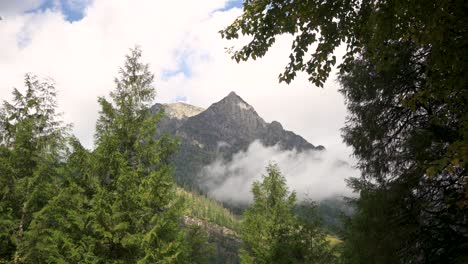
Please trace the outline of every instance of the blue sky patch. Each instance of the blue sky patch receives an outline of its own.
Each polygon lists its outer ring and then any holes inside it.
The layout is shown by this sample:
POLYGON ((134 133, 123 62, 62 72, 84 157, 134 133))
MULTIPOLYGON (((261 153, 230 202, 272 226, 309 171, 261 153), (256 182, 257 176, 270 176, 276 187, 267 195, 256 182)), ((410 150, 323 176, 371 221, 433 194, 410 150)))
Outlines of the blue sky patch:
POLYGON ((187 96, 176 96, 176 97, 172 99, 173 104, 174 103, 178 102, 182 102, 187 103, 188 101, 188 100, 187 96))
POLYGON ((84 16, 84 12, 86 8, 91 2, 91 0, 45 0, 40 6, 34 9, 28 11, 28 13, 40 12, 47 10, 57 10, 61 12, 66 20, 70 22, 80 21, 84 16))
POLYGON ((163 70, 162 72, 161 79, 166 80, 167 80, 174 76, 178 74, 183 74, 187 77, 189 77, 192 75, 192 71, 191 68, 186 59, 182 59, 180 63, 177 66, 175 70, 163 70))
POLYGON ((227 2, 224 7, 216 11, 225 11, 229 10, 233 8, 242 8, 243 6, 243 1, 241 0, 231 0, 227 2))

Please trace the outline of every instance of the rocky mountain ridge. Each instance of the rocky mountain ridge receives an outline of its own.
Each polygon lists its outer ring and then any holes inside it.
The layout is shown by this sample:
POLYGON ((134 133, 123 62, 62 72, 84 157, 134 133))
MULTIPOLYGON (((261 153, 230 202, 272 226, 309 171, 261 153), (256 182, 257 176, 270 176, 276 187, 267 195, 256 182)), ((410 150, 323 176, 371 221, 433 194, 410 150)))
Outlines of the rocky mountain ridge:
POLYGON ((252 142, 257 140, 266 146, 278 145, 280 149, 289 150, 295 149, 299 152, 309 150, 324 151, 324 146, 315 146, 293 132, 285 130, 279 122, 275 121, 268 123, 261 118, 252 106, 232 91, 229 95, 205 109, 184 103, 164 104, 155 104, 150 111, 154 113, 164 110, 165 116, 158 125, 158 134, 167 133, 174 135, 180 140, 179 152, 174 162, 176 166, 175 176, 178 183, 184 185, 197 186, 198 174, 202 168, 218 158, 229 160, 235 153, 246 150, 252 142))

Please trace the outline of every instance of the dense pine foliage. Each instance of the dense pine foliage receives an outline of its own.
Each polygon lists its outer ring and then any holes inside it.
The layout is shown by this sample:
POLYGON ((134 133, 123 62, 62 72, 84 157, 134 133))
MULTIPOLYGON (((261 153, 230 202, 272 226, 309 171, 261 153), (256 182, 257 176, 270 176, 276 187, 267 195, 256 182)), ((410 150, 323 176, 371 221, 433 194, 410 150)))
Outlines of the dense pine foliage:
POLYGON ((62 155, 65 144, 65 129, 59 120, 55 109, 56 105, 54 84, 49 80, 42 81, 27 73, 25 77, 26 92, 22 93, 15 89, 13 90, 13 103, 4 102, 0 116, 0 153, 1 187, 0 192, 1 198, 0 203, 1 241, 0 254, 1 258, 13 260, 18 264, 28 259, 34 259, 38 253, 29 246, 37 238, 32 234, 38 230, 36 224, 36 214, 40 213, 52 198, 58 194, 57 186, 62 181, 60 172, 63 168, 62 155))
POLYGON ((12 102, 4 101, 0 115, 0 263, 212 263, 239 262, 238 249, 245 242, 244 260, 256 258, 255 263, 289 263, 289 257, 294 255, 295 262, 309 262, 312 258, 321 259, 323 263, 330 263, 329 258, 333 257, 324 232, 310 216, 305 222, 292 211, 296 205, 294 194, 288 196, 284 180, 277 167, 269 167, 265 183, 255 183, 253 190, 257 202, 247 211, 245 220, 241 221, 220 203, 194 191, 190 192, 174 185, 170 158, 176 153, 177 141, 168 135, 155 136, 158 122, 164 113, 150 113, 149 106, 155 96, 154 77, 149 71, 149 66, 141 62, 141 50, 136 48, 131 50, 115 81, 115 87, 108 98, 98 98, 101 109, 96 126, 95 147, 92 151, 87 150, 68 131, 56 111, 56 95, 54 83, 49 80, 41 80, 30 73, 25 76, 25 92, 14 89, 12 102), (255 248, 253 242, 259 234, 269 235, 272 241, 260 239, 255 242, 270 243, 273 247, 267 259, 247 254, 255 248), (258 210, 262 199, 280 199, 270 204, 273 210, 258 210), (248 229, 257 220, 258 230, 248 229), (238 238, 240 231, 243 241, 238 238))
POLYGON ((127 56, 125 64, 115 82, 117 87, 110 95, 112 102, 100 97, 101 110, 96 131, 96 148, 92 153, 83 148, 77 140, 66 134, 66 129, 58 119, 56 112, 55 92, 53 83, 40 80, 29 73, 25 78, 26 90, 24 94, 15 89, 12 103, 4 102, 0 117, 1 198, 0 202, 1 232, 1 262, 28 263, 179 263, 188 262, 189 256, 184 252, 193 247, 184 238, 191 233, 181 228, 182 204, 175 191, 169 161, 176 148, 175 141, 167 137, 154 138, 157 120, 161 115, 149 115, 148 106, 154 99, 153 76, 148 70, 148 65, 140 62, 141 52, 137 47, 127 56))

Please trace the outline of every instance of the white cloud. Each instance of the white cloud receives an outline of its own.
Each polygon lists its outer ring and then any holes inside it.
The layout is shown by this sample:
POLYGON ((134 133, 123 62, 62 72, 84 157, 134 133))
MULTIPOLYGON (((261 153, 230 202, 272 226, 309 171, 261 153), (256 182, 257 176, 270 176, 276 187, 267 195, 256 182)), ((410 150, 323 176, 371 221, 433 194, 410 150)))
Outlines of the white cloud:
POLYGON ((349 164, 342 161, 348 158, 341 153, 330 151, 310 151, 298 153, 294 150, 288 151, 281 151, 279 147, 266 147, 257 141, 251 144, 247 150, 236 153, 230 161, 221 160, 217 160, 203 169, 200 176, 204 179, 202 182, 205 188, 209 190, 209 194, 219 200, 232 203, 241 204, 246 204, 252 200, 251 188, 254 181, 259 181, 265 173, 265 168, 269 162, 273 162, 277 164, 285 177, 288 185, 291 191, 296 191, 300 200, 306 198, 318 201, 335 196, 353 196, 352 192, 346 185, 344 179, 351 176, 357 176, 357 171, 349 164))
POLYGON ((286 129, 296 132, 315 145, 323 145, 331 151, 350 152, 341 142, 339 129, 343 126, 346 112, 342 96, 337 92, 338 86, 331 77, 323 89, 312 86, 301 73, 291 85, 278 84, 277 77, 287 62, 292 39, 287 36, 280 37, 265 58, 236 64, 225 51, 225 47, 240 45, 238 41, 232 42, 221 39, 218 31, 231 22, 242 12, 238 8, 221 11, 228 1, 224 0, 209 0, 199 1, 183 0, 165 1, 143 0, 95 0, 86 8, 83 20, 69 23, 57 9, 25 15, 18 13, 38 6, 42 1, 0 1, 0 10, 8 10, 9 16, 0 21, 0 77, 0 98, 9 100, 12 87, 21 88, 24 74, 30 72, 55 78, 59 94, 59 105, 66 121, 74 124, 74 132, 88 148, 92 146, 94 126, 98 111, 97 97, 107 95, 113 88, 113 81, 128 49, 138 44, 143 48, 144 61, 151 63, 151 69, 156 75, 157 101, 168 102, 184 97, 192 104, 206 108, 233 90, 251 104, 266 121, 279 120, 286 129))
MULTIPOLYGON (((92 144, 92 137, 98 110, 97 97, 107 95, 113 87, 113 81, 128 49, 137 44, 141 45, 144 51, 144 60, 151 64, 151 68, 159 77, 163 71, 176 69, 179 59, 175 56, 183 47, 186 36, 198 22, 208 19, 210 12, 223 6, 225 1, 219 0, 195 1, 117 1, 95 0, 87 9, 83 19, 72 23, 68 22, 58 10, 50 10, 7 17, 0 22, 0 42, 2 46, 0 53, 0 98, 9 100, 12 87, 23 88, 23 77, 26 72, 32 72, 42 76, 49 76, 55 79, 59 93, 59 104, 66 121, 74 123, 74 132, 89 148, 92 144)), ((21 10, 26 8, 18 5, 9 9, 21 10)), ((155 86, 162 87, 159 81, 155 86)), ((171 100, 167 97, 158 99, 171 100)))

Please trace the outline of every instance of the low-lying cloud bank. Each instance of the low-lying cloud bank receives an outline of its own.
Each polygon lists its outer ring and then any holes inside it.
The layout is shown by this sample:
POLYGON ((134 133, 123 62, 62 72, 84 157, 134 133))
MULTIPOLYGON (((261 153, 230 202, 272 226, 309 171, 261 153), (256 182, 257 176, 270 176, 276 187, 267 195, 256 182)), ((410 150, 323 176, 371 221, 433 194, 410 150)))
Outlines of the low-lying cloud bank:
POLYGON ((253 182, 261 179, 266 172, 265 168, 269 162, 275 162, 285 177, 290 190, 297 192, 299 199, 310 199, 318 201, 335 196, 353 196, 352 192, 346 185, 345 179, 354 176, 358 176, 359 172, 348 163, 350 159, 342 153, 328 150, 324 151, 314 151, 298 152, 294 150, 290 151, 283 151, 277 146, 267 147, 256 141, 251 144, 247 150, 234 154, 231 161, 219 159, 204 168, 202 172, 204 186, 214 198, 226 202, 240 204, 245 204, 252 201, 251 187, 253 182))

